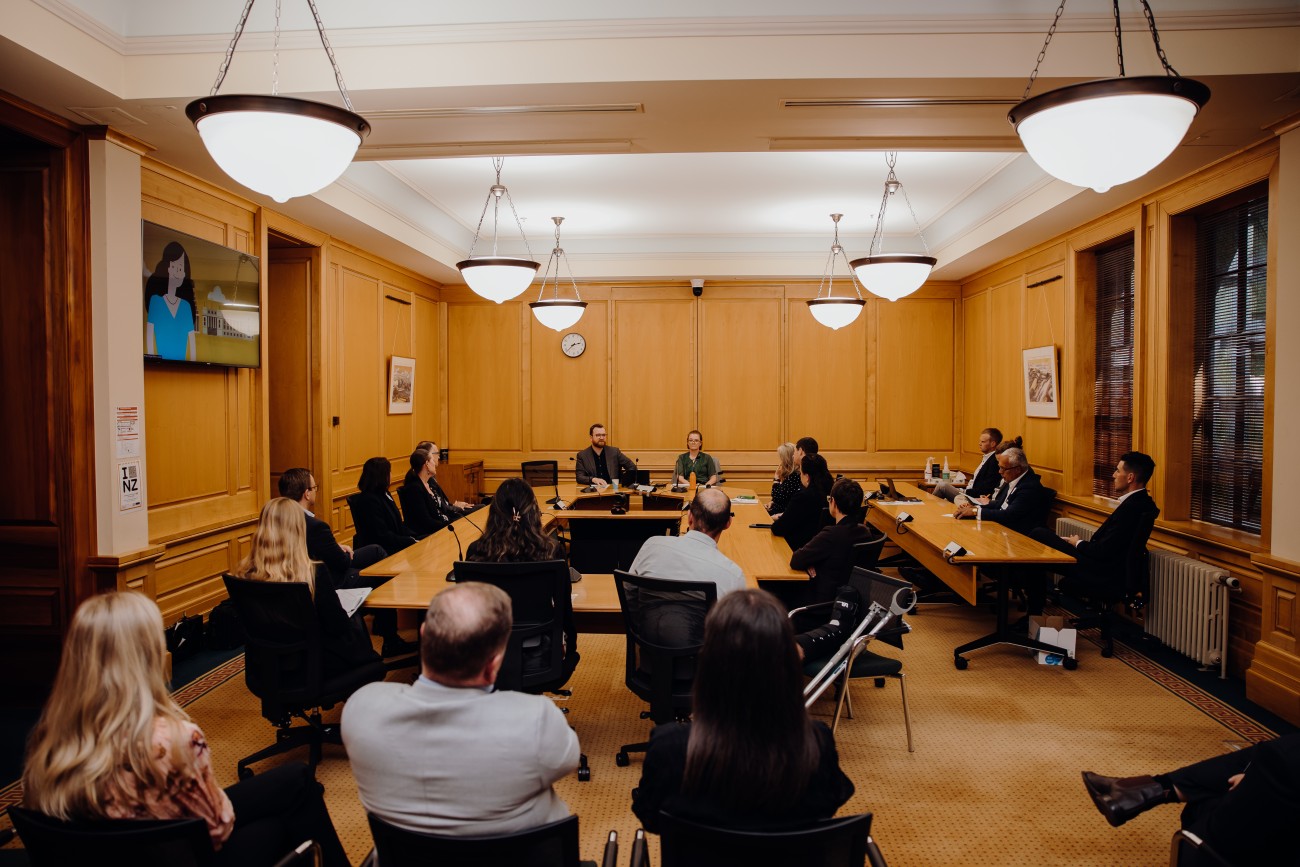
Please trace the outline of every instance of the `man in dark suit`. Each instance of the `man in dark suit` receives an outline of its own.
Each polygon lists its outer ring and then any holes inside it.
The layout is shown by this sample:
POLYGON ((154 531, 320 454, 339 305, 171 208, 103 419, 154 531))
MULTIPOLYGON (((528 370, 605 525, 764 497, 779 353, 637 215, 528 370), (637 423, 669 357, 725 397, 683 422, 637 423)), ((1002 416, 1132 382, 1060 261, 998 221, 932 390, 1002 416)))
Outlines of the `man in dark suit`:
POLYGON ((848 582, 854 564, 856 544, 872 540, 872 533, 861 523, 863 492, 859 483, 847 478, 840 478, 833 483, 828 500, 828 506, 833 523, 823 528, 808 542, 793 553, 790 563, 791 568, 807 571, 811 579, 807 604, 815 604, 834 600, 838 587, 848 582))
POLYGON ((1029 465, 1022 449, 1012 447, 997 455, 998 472, 1004 483, 987 506, 972 501, 960 505, 953 514, 960 519, 978 519, 998 523, 1026 535, 1043 525, 1054 494, 1042 485, 1040 477, 1029 465))
MULTIPOLYGON (((280 495, 295 501, 302 507, 306 524, 306 538, 309 557, 326 565, 334 581, 334 589, 373 587, 383 583, 388 579, 370 579, 360 575, 361 570, 385 558, 388 553, 378 545, 369 545, 354 551, 350 546, 338 544, 329 525, 314 514, 318 486, 311 472, 307 468, 295 467, 285 471, 277 481, 280 495)), ((374 633, 384 637, 383 655, 387 657, 413 652, 416 648, 416 644, 402 640, 397 631, 395 611, 387 609, 375 613, 374 633)))
POLYGON ((1080 581, 1093 588, 1099 588, 1124 579, 1127 573, 1127 560, 1136 541, 1135 536, 1144 530, 1159 512, 1145 487, 1154 472, 1155 463, 1151 456, 1132 450, 1121 457, 1113 474, 1113 493, 1120 503, 1088 541, 1073 535, 1063 539, 1044 527, 1029 534, 1036 540, 1077 557, 1078 564, 1054 569, 1068 579, 1080 581))
POLYGON ((589 431, 592 445, 577 454, 575 472, 576 480, 579 485, 588 485, 603 489, 622 477, 634 479, 637 467, 635 462, 623 455, 618 448, 606 445, 607 433, 603 424, 597 423, 590 426, 589 431))
POLYGON ((946 482, 939 483, 932 493, 959 505, 971 498, 984 505, 1000 483, 995 452, 1002 440, 1002 433, 998 428, 989 427, 981 431, 978 447, 982 457, 970 481, 963 490, 946 482))

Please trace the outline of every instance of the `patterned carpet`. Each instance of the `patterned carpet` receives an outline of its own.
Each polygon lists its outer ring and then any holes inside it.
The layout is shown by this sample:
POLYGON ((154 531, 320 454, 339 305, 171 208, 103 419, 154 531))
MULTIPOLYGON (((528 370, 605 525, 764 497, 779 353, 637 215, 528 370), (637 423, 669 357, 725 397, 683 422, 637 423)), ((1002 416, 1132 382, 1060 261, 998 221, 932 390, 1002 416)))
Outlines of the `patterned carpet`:
MULTIPOLYGON (((933 606, 909 618, 914 629, 901 656, 905 663, 916 751, 907 753, 897 683, 876 690, 869 681, 854 684, 856 719, 843 719, 837 737, 842 765, 858 789, 841 813, 874 812, 873 833, 892 867, 962 864, 1002 865, 1166 865, 1169 837, 1179 821, 1175 807, 1162 808, 1112 830, 1092 807, 1078 779, 1082 769, 1120 775, 1165 771, 1244 743, 1274 736, 1266 727, 1120 644, 1113 659, 1101 659, 1094 640, 1080 640, 1078 671, 1039 665, 1018 650, 995 648, 972 654, 969 671, 954 669, 951 648, 991 630, 992 616, 970 607, 933 606)), ((580 818, 583 857, 597 858, 610 828, 628 845, 638 824, 630 811, 630 791, 639 779, 639 756, 628 769, 614 766, 618 745, 644 739, 650 724, 637 718, 643 707, 622 685, 623 639, 617 635, 582 635, 582 662, 573 680, 570 718, 592 763, 592 782, 563 779, 556 788, 580 818)), ((241 656, 183 688, 176 696, 208 734, 222 785, 234 782, 235 759, 271 742, 272 730, 243 684, 241 656)), ((329 747, 318 771, 336 827, 354 863, 359 863, 372 843, 342 748, 329 747)), ((0 804, 14 803, 21 797, 17 783, 0 792, 0 804)), ((817 708, 829 721, 830 704, 817 708)))

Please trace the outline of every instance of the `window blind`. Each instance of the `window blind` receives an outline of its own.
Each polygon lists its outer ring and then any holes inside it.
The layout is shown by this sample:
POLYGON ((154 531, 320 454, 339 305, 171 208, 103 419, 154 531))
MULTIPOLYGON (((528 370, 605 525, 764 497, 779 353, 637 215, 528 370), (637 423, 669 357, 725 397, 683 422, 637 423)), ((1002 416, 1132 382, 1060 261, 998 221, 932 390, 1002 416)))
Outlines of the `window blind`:
POLYGON ((1266 301, 1267 196, 1261 196, 1231 208, 1196 218, 1195 315, 1191 518, 1256 533, 1260 532, 1263 451, 1266 301))
POLYGON ((1108 496, 1112 493, 1112 474, 1121 455, 1131 449, 1132 435, 1134 323, 1134 244, 1131 236, 1125 243, 1095 253, 1096 297, 1093 465, 1093 493, 1108 496))

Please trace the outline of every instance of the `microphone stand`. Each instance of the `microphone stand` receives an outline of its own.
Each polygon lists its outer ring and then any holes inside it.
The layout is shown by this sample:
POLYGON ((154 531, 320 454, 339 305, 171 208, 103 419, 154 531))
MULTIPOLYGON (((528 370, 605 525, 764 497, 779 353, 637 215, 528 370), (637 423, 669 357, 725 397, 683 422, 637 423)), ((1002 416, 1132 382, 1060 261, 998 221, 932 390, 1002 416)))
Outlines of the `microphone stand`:
POLYGON ((855 644, 863 634, 875 637, 893 615, 904 615, 913 608, 916 600, 913 588, 903 587, 896 591, 888 608, 877 602, 872 602, 867 614, 839 649, 818 673, 804 688, 805 706, 810 708, 846 667, 855 644))

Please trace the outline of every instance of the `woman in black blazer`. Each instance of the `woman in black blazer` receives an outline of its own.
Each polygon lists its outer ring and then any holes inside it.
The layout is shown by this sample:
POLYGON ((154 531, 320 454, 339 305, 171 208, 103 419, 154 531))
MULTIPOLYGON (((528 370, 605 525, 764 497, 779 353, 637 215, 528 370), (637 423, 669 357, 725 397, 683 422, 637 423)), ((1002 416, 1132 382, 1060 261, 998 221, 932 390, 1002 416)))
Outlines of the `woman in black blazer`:
POLYGON ((377 544, 390 554, 408 547, 416 541, 417 537, 403 521, 396 504, 388 490, 391 483, 391 462, 385 457, 374 457, 365 461, 358 484, 358 493, 348 499, 356 530, 354 547, 377 544))
POLYGON ((833 483, 825 459, 819 455, 804 455, 800 468, 801 488, 790 501, 784 512, 775 517, 772 527, 773 535, 785 537, 792 551, 796 551, 808 543, 826 523, 829 517, 827 510, 827 498, 833 483))
POLYGON ((447 526, 463 514, 462 510, 445 498, 436 495, 429 480, 436 480, 437 451, 426 449, 417 449, 411 456, 411 472, 408 472, 399 493, 406 525, 417 535, 423 537, 447 526))

